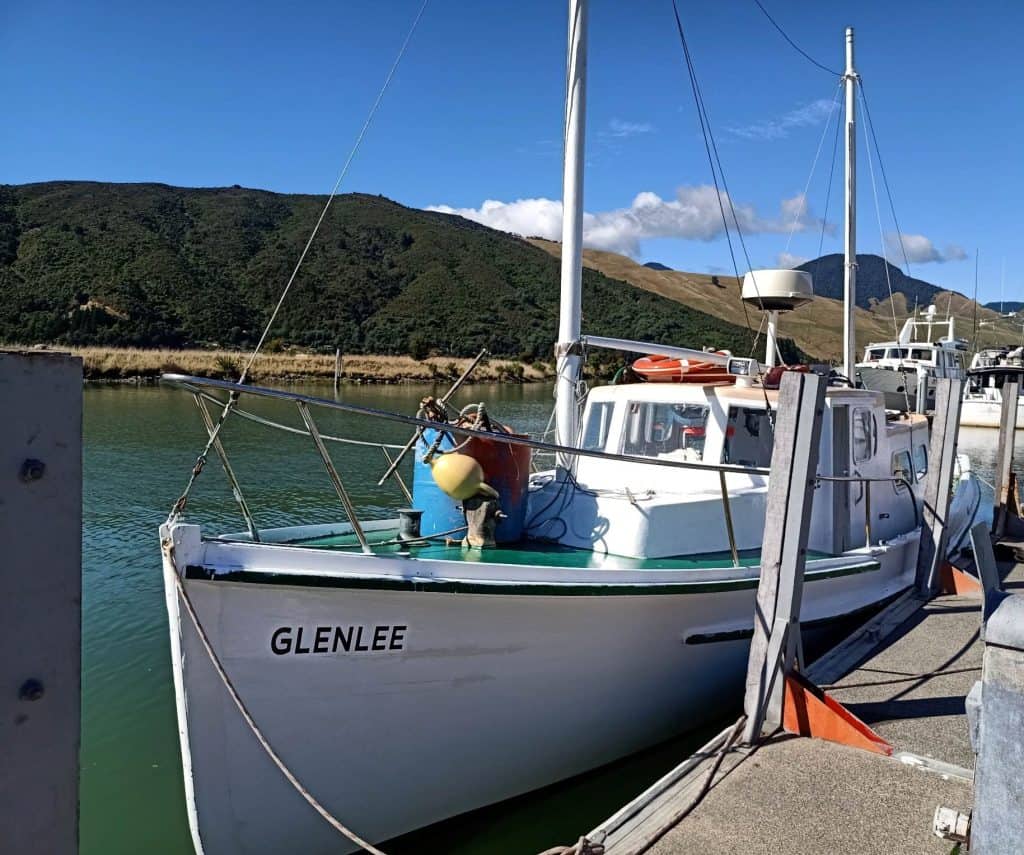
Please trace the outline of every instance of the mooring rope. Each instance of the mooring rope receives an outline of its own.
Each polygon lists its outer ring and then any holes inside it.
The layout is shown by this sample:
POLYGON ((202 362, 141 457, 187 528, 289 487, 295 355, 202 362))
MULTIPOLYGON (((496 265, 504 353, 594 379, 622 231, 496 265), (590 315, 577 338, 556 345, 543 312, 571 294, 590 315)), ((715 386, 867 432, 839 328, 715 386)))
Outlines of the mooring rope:
POLYGON ((183 602, 199 638, 212 664, 229 695, 260 745, 288 781, 304 800, 333 828, 355 844, 374 855, 386 855, 382 852, 346 826, 325 808, 303 785, 291 771, 267 740, 231 681, 214 649, 200 621, 193 604, 176 569, 172 566, 171 570, 180 600, 183 602))

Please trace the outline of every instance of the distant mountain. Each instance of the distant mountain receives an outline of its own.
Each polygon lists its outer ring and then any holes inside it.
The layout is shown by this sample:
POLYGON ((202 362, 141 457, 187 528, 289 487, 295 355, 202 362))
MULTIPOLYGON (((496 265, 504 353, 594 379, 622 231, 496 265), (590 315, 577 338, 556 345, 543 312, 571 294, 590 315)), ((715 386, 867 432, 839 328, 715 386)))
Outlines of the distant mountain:
POLYGON ((651 261, 643 264, 642 266, 653 270, 660 271, 670 271, 674 269, 660 263, 651 261))
MULTIPOLYGON (((326 201, 324 196, 273 193, 237 187, 194 189, 155 184, 52 182, 24 185, 0 185, 0 342, 127 346, 254 345, 326 201)), ((483 346, 495 354, 551 360, 558 316, 559 263, 548 253, 519 238, 455 216, 408 208, 379 196, 348 194, 337 197, 271 332, 272 344, 344 352, 474 354, 483 346)), ((749 347, 750 333, 743 327, 588 269, 583 280, 584 330, 593 334, 670 343, 697 343, 740 351, 749 347)))
POLYGON ((995 301, 984 304, 984 307, 991 309, 997 312, 1020 312, 1024 307, 1024 302, 1016 301, 995 301))
MULTIPOLYGON (((906 276, 899 268, 872 254, 857 254, 857 305, 869 310, 875 302, 882 302, 890 298, 886 274, 887 267, 893 293, 903 293, 908 306, 912 308, 916 304, 923 307, 931 303, 937 294, 947 290, 922 280, 906 276)), ((844 295, 844 256, 840 254, 830 254, 800 265, 797 269, 811 273, 814 279, 814 290, 816 295, 842 300, 844 295)))

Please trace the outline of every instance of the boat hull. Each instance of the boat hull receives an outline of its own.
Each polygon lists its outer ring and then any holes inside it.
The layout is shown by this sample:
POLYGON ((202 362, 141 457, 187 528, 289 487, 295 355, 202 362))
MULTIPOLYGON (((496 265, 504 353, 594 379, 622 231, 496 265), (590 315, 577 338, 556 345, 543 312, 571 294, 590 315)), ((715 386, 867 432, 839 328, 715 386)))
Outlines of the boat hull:
MULTIPOLYGON (((217 655, 262 732, 304 786, 339 819, 372 841, 382 841, 428 824, 550 784, 630 754, 716 717, 741 698, 756 591, 756 567, 748 584, 668 585, 595 586, 515 585, 456 586, 352 574, 362 556, 313 554, 313 550, 251 545, 248 549, 274 553, 278 566, 344 561, 340 576, 269 575, 218 574, 208 561, 197 567, 165 547, 164 564, 190 821, 197 850, 218 853, 353 851, 306 803, 275 767, 235 708, 179 601, 173 574, 179 574, 217 655)), ((853 558, 841 568, 809 573, 803 601, 803 618, 816 623, 864 609, 911 584, 917 548, 915 536, 853 558)))
MULTIPOLYGON (((960 425, 970 427, 999 428, 1001 420, 1002 400, 991 398, 974 398, 966 397, 962 404, 960 425)), ((1024 398, 1019 398, 1017 405, 1017 430, 1024 430, 1024 398)))

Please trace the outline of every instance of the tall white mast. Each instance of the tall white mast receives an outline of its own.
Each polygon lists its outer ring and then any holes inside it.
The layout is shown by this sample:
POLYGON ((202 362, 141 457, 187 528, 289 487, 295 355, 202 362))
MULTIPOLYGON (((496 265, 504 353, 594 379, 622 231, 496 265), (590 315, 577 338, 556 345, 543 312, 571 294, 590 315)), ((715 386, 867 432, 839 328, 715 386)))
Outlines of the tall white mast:
MULTIPOLYGON (((556 442, 570 446, 576 442, 578 425, 577 385, 580 371, 581 301, 583 205, 583 188, 587 47, 587 0, 569 0, 568 37, 564 142, 560 317, 556 356, 557 374, 556 391, 556 442)), ((573 460, 559 460, 562 466, 568 468, 573 460)))
POLYGON ((856 88, 858 76, 854 68, 854 30, 849 26, 846 30, 846 68, 844 76, 846 103, 845 182, 845 243, 844 286, 844 375, 852 382, 855 378, 856 348, 855 320, 857 260, 856 262, 856 88))

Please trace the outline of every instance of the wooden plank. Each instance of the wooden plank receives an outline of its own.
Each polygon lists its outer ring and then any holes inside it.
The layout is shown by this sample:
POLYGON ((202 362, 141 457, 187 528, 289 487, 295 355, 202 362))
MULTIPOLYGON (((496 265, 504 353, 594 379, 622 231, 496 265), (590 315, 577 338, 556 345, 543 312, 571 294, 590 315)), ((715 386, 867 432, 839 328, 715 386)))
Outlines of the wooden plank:
POLYGON ((867 659, 885 644, 889 636, 925 604, 926 600, 921 597, 914 588, 906 591, 868 622, 856 630, 842 642, 812 664, 806 671, 808 679, 820 686, 827 686, 835 683, 867 659))
POLYGON ((722 752, 737 726, 733 724, 726 728, 694 754, 609 818, 586 835, 587 839, 604 845, 606 855, 635 855, 644 851, 691 810, 709 783, 709 776, 714 771, 714 782, 719 781, 751 755, 745 748, 722 752))
POLYGON ((952 490, 952 479, 955 462, 963 386, 963 380, 942 378, 936 381, 936 402, 929 453, 929 465, 926 481, 923 512, 923 523, 915 583, 919 591, 926 596, 934 596, 938 590, 940 564, 945 558, 947 538, 947 519, 952 490))
POLYGON ((1017 402, 1020 389, 1018 381, 1007 379, 1002 388, 1002 403, 994 487, 995 498, 992 533, 998 539, 1005 536, 1010 503, 1014 453, 1014 446, 1017 417, 1017 402))
POLYGON ((0 353, 0 462, 0 542, 5 550, 0 579, 0 761, 0 853, 72 853, 77 852, 81 675, 82 409, 82 360, 67 354, 35 351, 0 353))
POLYGON ((759 739, 764 729, 774 729, 781 723, 784 671, 794 663, 799 644, 799 622, 810 517, 818 459, 826 380, 815 374, 784 373, 780 389, 764 529, 761 572, 754 617, 754 631, 748 665, 744 706, 748 718, 743 740, 749 744, 759 739))

